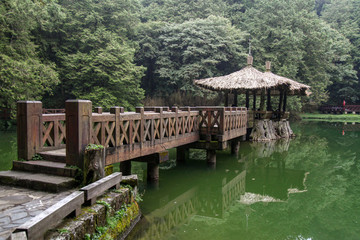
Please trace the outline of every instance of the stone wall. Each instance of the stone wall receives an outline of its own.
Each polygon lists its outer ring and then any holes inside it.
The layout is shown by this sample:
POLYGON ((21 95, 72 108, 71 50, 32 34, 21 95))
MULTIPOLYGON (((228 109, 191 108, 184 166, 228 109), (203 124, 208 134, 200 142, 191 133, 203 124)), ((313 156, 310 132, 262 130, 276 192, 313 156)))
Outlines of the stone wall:
POLYGON ((113 239, 124 239, 129 232, 140 219, 140 210, 134 198, 136 193, 128 188, 121 188, 118 190, 108 190, 103 196, 98 199, 97 203, 91 206, 82 208, 81 213, 78 217, 70 219, 66 219, 55 228, 51 230, 45 235, 45 239, 67 240, 100 239, 109 239, 109 235, 113 239), (126 211, 125 217, 120 219, 113 218, 119 210, 126 211), (113 223, 115 219, 117 223, 113 223))

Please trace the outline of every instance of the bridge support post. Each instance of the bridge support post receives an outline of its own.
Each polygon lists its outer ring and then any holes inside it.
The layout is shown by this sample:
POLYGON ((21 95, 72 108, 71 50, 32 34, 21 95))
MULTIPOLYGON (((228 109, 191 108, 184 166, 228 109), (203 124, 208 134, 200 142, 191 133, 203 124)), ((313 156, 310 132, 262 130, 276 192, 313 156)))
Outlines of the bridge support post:
POLYGON ((210 149, 206 150, 206 157, 208 166, 216 166, 216 150, 208 150, 210 149))
POLYGON ((17 101, 17 133, 18 155, 18 159, 23 159, 28 160, 32 158, 37 152, 41 148, 42 142, 42 102, 38 101, 17 101))
POLYGON ((177 157, 176 159, 177 163, 185 163, 188 158, 189 154, 189 148, 181 146, 182 147, 177 147, 176 151, 177 157))
POLYGON ((232 155, 236 155, 237 157, 240 147, 240 139, 238 138, 234 138, 236 139, 231 140, 231 153, 232 155))
POLYGON ((125 161, 120 162, 120 171, 122 172, 123 176, 126 176, 131 175, 131 161, 129 160, 125 161))
POLYGON ((147 162, 147 181, 151 183, 157 183, 159 180, 159 162, 155 160, 147 162))
POLYGON ((92 123, 92 102, 88 100, 67 100, 65 104, 66 120, 66 165, 73 165, 77 166, 82 169, 84 168, 84 151, 87 145, 91 143, 92 123))

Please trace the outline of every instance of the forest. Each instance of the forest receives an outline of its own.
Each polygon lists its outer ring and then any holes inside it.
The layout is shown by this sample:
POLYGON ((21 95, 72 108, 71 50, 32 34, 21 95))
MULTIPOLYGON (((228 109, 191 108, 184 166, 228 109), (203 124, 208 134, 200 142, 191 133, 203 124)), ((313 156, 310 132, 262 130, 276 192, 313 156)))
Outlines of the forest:
POLYGON ((250 44, 255 68, 265 71, 265 61, 272 61, 272 72, 311 85, 312 94, 308 97, 291 97, 290 108, 296 111, 325 104, 339 104, 344 100, 349 104, 360 104, 360 1, 354 0, 145 0, 0 0, 0 108, 16 109, 16 100, 42 100, 45 108, 62 108, 66 99, 88 99, 105 109, 115 105, 131 110, 136 106, 153 103, 158 104, 196 105, 205 104, 218 105, 222 95, 200 89, 192 84, 194 79, 225 75, 245 67, 250 44))

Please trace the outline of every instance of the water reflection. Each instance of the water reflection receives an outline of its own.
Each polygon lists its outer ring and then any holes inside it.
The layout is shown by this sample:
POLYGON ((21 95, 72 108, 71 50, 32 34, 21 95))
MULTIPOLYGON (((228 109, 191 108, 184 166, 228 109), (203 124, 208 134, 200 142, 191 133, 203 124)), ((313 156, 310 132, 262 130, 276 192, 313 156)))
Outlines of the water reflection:
POLYGON ((271 202, 286 201, 289 196, 289 189, 293 192, 305 190, 304 181, 305 171, 286 168, 286 158, 290 143, 289 141, 277 141, 258 143, 242 143, 242 151, 238 158, 230 156, 228 152, 219 154, 217 167, 216 171, 206 171, 203 161, 191 161, 186 166, 181 166, 161 172, 160 187, 156 189, 147 189, 142 206, 144 216, 138 226, 132 233, 129 239, 167 239, 172 230, 188 222, 192 217, 221 220, 226 218, 231 207, 237 204, 241 204, 245 206, 243 214, 246 218, 246 229, 248 228, 250 215, 254 211, 250 205, 256 202, 271 202))

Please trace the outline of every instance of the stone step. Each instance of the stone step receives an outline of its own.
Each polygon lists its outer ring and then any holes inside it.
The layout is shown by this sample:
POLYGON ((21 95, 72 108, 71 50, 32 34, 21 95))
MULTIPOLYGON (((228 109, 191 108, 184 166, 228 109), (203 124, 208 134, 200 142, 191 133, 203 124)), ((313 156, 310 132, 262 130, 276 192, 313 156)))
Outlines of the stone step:
POLYGON ((66 149, 64 148, 62 149, 55 150, 49 151, 41 152, 37 153, 43 158, 43 160, 55 162, 59 162, 66 163, 66 149))
POLYGON ((47 174, 39 173, 35 173, 20 171, 16 171, 13 170, 9 171, 4 171, 0 172, 0 184, 16 186, 37 190, 52 192, 59 192, 73 188, 77 186, 77 184, 74 178, 57 176, 47 174))
POLYGON ((13 170, 30 172, 37 173, 42 173, 59 176, 70 177, 75 177, 77 169, 66 167, 65 163, 46 161, 39 160, 37 161, 13 161, 13 170))

